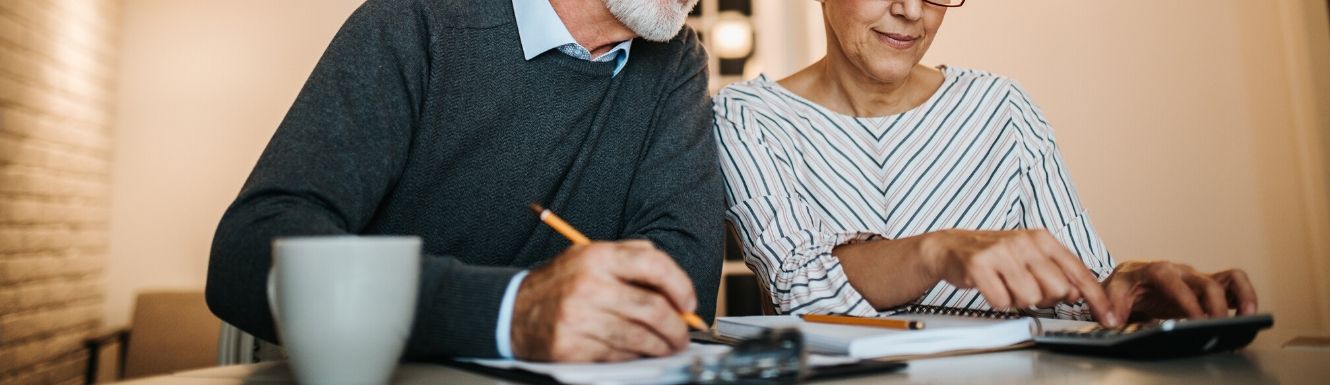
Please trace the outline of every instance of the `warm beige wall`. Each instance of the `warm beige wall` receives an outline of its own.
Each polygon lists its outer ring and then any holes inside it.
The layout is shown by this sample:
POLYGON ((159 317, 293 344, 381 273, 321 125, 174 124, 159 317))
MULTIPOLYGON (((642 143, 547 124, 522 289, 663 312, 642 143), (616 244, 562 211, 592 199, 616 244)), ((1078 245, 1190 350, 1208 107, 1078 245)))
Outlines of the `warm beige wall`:
POLYGON ((1299 160, 1306 166, 1303 171, 1304 187, 1307 204, 1309 233, 1323 235, 1313 238, 1312 251, 1321 257, 1315 260, 1319 262, 1317 279, 1321 302, 1320 317, 1325 328, 1330 322, 1330 306, 1325 305, 1330 299, 1330 235, 1330 220, 1324 217, 1330 214, 1330 162, 1330 70, 1330 21, 1325 16, 1330 14, 1330 3, 1317 0, 1280 1, 1281 31, 1285 39, 1287 73, 1294 75, 1289 78, 1291 96, 1290 100, 1299 160))
POLYGON ((124 0, 123 5, 123 31, 113 165, 111 233, 106 320, 112 324, 127 324, 134 293, 145 288, 169 287, 202 288, 212 235, 221 214, 234 196, 328 42, 360 0, 124 0))
MULTIPOLYGON (((1005 0, 971 2, 950 12, 926 62, 983 69, 1015 78, 1028 89, 1052 122, 1080 193, 1105 241, 1118 259, 1167 259, 1186 262, 1206 271, 1238 266, 1252 274, 1264 310, 1276 314, 1276 328, 1258 339, 1258 346, 1276 346, 1295 334, 1330 334, 1330 229, 1327 223, 1326 156, 1330 151, 1330 85, 1325 68, 1330 68, 1325 2, 1317 0, 1244 1, 1240 0, 1100 1, 1005 0)), ((805 63, 767 63, 766 68, 799 67, 805 63)), ((809 25, 809 36, 823 36, 821 25, 809 25)), ((809 57, 818 57, 824 47, 812 47, 809 57)))

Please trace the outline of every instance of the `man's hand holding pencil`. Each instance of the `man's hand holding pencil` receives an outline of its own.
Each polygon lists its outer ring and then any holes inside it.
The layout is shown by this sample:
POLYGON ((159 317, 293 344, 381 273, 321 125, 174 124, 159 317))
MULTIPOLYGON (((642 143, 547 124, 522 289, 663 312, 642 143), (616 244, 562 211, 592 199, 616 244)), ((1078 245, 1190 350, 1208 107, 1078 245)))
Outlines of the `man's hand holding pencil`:
POLYGON ((523 280, 515 300, 511 340, 516 358, 538 361, 585 362, 617 361, 674 354, 688 348, 688 324, 701 324, 695 313, 697 301, 691 280, 672 258, 659 250, 648 240, 633 240, 606 242, 592 242, 553 214, 533 205, 543 220, 575 243, 550 263, 533 271, 523 280))

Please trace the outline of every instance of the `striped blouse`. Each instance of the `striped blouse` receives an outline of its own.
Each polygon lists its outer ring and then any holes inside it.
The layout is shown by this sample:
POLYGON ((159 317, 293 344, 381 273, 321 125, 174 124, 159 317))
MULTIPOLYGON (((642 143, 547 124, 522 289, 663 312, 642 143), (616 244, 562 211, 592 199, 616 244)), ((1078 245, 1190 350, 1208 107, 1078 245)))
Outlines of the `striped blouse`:
MULTIPOLYGON (((941 67, 945 81, 926 103, 906 112, 890 116, 862 118, 837 113, 801 97, 763 76, 726 87, 716 96, 714 132, 718 140, 726 188, 727 217, 742 239, 746 264, 766 284, 774 307, 783 313, 840 313, 864 316, 878 313, 849 282, 833 250, 837 245, 874 239, 898 239, 947 228, 998 230, 1046 228, 1074 252, 1101 282, 1111 273, 1115 263, 1096 234, 1070 180, 1046 119, 1018 85, 1006 78, 975 70, 941 67)), ((989 310, 989 306, 976 289, 959 289, 941 281, 916 299, 917 304, 989 310)), ((1089 309, 1083 303, 1057 305, 1056 309, 1038 309, 1043 316, 1089 319, 1089 309)))

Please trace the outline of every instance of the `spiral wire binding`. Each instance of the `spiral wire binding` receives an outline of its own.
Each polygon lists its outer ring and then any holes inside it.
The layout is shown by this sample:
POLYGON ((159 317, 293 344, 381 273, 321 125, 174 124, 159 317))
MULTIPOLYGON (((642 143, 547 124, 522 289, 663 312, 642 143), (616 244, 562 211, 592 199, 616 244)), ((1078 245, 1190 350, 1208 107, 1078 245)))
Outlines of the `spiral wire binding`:
POLYGON ((976 309, 947 307, 930 305, 912 304, 904 307, 898 310, 897 315, 904 314, 916 314, 953 316, 996 319, 1017 319, 1027 317, 1034 319, 1034 332, 1036 336, 1043 334, 1043 328, 1039 317, 1035 315, 1032 311, 1025 309, 1016 309, 1016 311, 992 310, 984 310, 976 309))

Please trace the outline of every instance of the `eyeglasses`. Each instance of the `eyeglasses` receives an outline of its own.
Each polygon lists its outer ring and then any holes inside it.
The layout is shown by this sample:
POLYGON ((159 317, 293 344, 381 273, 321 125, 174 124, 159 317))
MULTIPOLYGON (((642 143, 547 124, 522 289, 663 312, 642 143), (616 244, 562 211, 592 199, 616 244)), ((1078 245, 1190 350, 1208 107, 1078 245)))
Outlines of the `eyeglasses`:
POLYGON ((965 2, 965 0, 923 0, 927 3, 938 6, 945 7, 958 7, 962 6, 965 2))

